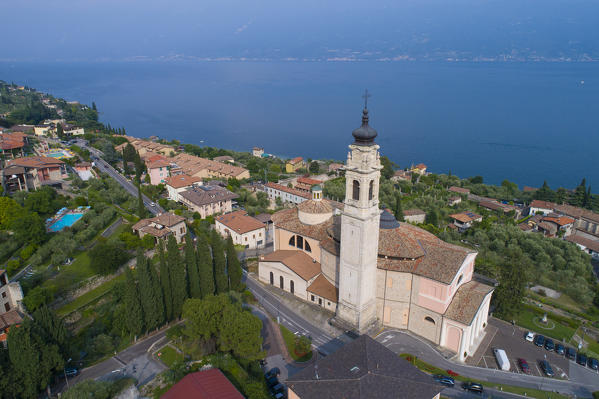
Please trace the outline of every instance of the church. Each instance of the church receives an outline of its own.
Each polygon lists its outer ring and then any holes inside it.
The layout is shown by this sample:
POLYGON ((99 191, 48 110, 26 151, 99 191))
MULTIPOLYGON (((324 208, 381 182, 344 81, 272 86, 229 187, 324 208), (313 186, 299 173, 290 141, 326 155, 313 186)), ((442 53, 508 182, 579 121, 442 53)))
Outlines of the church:
POLYGON ((463 361, 475 352, 484 335, 493 287, 472 279, 476 254, 473 250, 444 242, 429 232, 408 223, 398 222, 392 214, 379 208, 380 148, 374 141, 378 133, 369 125, 368 110, 365 106, 362 117, 362 125, 352 133, 355 141, 350 145, 346 165, 346 193, 343 205, 324 199, 321 186, 313 186, 311 193, 311 199, 272 215, 274 230, 274 251, 259 258, 259 278, 263 283, 272 285, 334 313, 336 322, 363 333, 376 326, 407 330, 457 354, 456 358, 463 361))

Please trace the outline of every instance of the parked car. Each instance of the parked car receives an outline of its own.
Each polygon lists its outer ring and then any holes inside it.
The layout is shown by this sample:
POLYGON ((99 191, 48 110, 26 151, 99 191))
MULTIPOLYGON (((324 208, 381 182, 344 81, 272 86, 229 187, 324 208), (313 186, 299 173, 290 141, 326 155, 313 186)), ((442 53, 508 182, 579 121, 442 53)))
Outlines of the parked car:
POLYGON ((543 347, 545 342, 545 337, 542 335, 536 335, 533 342, 534 342, 535 345, 539 347, 543 347))
POLYGON ((556 343, 555 346, 555 351, 557 354, 564 355, 565 351, 565 349, 563 345, 559 343, 556 343))
POLYGON ((554 377, 554 373, 551 366, 550 365, 546 360, 542 360, 541 362, 540 360, 540 366, 545 375, 549 377, 554 377))
POLYGON ((280 375, 280 369, 277 367, 273 367, 275 368, 271 368, 266 374, 265 372, 265 377, 266 379, 270 378, 274 376, 276 377, 276 376, 280 375))
POLYGON ((79 373, 79 369, 75 367, 65 367, 63 371, 63 372, 58 374, 58 377, 62 379, 67 378, 71 378, 77 376, 79 373))
POLYGON ((575 360, 576 356, 576 352, 573 348, 569 347, 567 347, 565 352, 566 358, 570 359, 571 360, 575 360))
POLYGON ((463 389, 473 392, 480 393, 482 394, 483 392, 483 388, 482 384, 471 382, 466 382, 462 384, 463 389))
POLYGON ((279 382, 276 376, 271 376, 271 377, 266 379, 267 384, 269 387, 273 387, 280 383, 279 382))
POLYGON ((272 387, 272 391, 274 394, 279 393, 281 393, 285 391, 285 386, 282 384, 280 383, 272 387))
POLYGON ((455 385, 455 381, 452 377, 440 374, 433 375, 433 377, 435 381, 447 386, 453 387, 455 385))
POLYGON ((526 341, 533 342, 535 335, 534 333, 529 331, 529 332, 526 333, 525 338, 526 341))
POLYGON ((545 341, 545 342, 544 346, 546 350, 552 351, 555 349, 555 345, 552 339, 547 338, 545 341))
POLYGON ((583 366, 586 366, 587 360, 587 356, 584 354, 579 352, 576 357, 576 363, 577 363, 583 366))
POLYGON ((599 361, 595 358, 589 357, 587 362, 587 366, 592 369, 594 370, 598 370, 599 368, 599 361))
POLYGON ((529 374, 530 372, 530 368, 526 360, 522 358, 519 358, 518 360, 518 364, 523 373, 529 374))

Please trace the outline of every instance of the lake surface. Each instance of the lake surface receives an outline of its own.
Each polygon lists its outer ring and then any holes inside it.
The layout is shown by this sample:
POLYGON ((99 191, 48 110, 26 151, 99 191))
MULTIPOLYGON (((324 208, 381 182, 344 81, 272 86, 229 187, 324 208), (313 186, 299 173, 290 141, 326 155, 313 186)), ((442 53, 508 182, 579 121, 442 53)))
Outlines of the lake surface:
POLYGON ((599 68, 596 63, 460 63, 438 62, 223 62, 185 63, 168 62, 94 63, 0 63, 0 79, 30 86, 57 96, 90 104, 96 101, 102 121, 116 127, 124 126, 130 135, 145 137, 153 135, 184 142, 247 151, 254 146, 264 147, 266 152, 288 157, 345 159, 352 130, 359 126, 365 87, 372 93, 369 103, 371 125, 377 130, 381 152, 403 167, 422 162, 433 172, 455 174, 461 177, 483 175, 485 182, 498 184, 504 179, 538 188, 546 179, 552 188, 576 186, 584 176, 599 189, 597 157, 599 146, 599 68))

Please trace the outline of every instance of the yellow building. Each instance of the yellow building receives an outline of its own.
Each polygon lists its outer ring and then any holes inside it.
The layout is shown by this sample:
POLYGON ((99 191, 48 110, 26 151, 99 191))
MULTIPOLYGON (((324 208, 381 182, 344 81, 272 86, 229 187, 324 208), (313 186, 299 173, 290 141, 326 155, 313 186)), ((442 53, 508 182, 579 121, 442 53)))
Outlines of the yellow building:
POLYGON ((305 167, 305 162, 304 162, 302 157, 296 157, 286 162, 285 169, 286 169, 286 173, 294 173, 299 169, 305 167))

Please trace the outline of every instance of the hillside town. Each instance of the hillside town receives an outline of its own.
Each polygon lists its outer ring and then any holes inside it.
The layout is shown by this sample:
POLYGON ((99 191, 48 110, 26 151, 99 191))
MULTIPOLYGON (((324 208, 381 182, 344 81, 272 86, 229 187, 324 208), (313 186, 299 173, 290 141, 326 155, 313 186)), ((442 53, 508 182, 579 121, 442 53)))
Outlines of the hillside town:
POLYGON ((98 121, 97 107, 64 101, 22 86, 1 82, 0 131, 2 193, 0 208, 0 398, 92 397, 102 390, 107 397, 188 398, 441 398, 483 391, 493 397, 589 397, 599 390, 599 283, 599 198, 583 180, 575 189, 521 188, 506 179, 500 186, 484 184, 481 176, 466 178, 431 171, 426 165, 390 160, 369 115, 366 103, 356 127, 338 146, 349 149, 345 160, 318 160, 301 153, 284 159, 259 146, 239 151, 168 141, 157 136, 135 137, 98 121))

